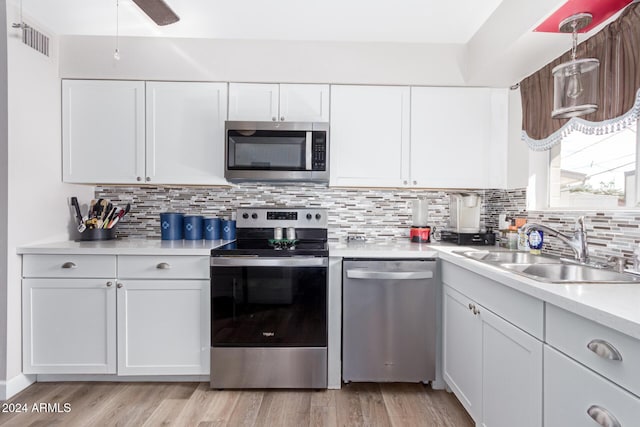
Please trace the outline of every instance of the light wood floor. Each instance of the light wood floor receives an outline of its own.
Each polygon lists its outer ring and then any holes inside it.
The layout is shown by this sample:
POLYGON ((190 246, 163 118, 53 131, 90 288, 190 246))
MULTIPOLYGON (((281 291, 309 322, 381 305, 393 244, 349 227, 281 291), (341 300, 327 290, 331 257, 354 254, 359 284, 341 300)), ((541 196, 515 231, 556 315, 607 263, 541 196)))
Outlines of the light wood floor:
POLYGON ((0 404, 5 411, 10 404, 28 404, 27 413, 0 413, 0 425, 5 426, 173 426, 196 426, 200 427, 223 426, 405 426, 472 427, 472 421, 453 395, 416 384, 350 384, 339 390, 305 391, 241 390, 211 390, 208 383, 71 383, 36 383, 10 400, 0 404), (60 411, 64 411, 64 404, 69 403, 72 409, 66 413, 44 413, 32 412, 34 403, 59 403, 60 411))

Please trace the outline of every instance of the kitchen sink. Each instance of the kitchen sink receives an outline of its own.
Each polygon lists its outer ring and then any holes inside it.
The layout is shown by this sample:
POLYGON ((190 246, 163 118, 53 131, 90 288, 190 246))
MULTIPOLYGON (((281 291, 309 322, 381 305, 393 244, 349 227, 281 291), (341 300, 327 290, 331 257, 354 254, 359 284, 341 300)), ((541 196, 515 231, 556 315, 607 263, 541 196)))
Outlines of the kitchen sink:
POLYGON ((593 266, 577 264, 554 257, 538 255, 520 251, 490 250, 453 251, 453 253, 459 255, 498 267, 535 280, 550 283, 640 283, 640 276, 618 272, 607 268, 598 268, 593 266))
POLYGON ((532 264, 543 263, 548 264, 561 262, 559 258, 547 257, 549 256, 534 255, 528 252, 480 250, 474 251, 453 251, 453 253, 467 257, 476 260, 493 264, 511 263, 516 264, 532 264))
POLYGON ((631 283, 640 282, 640 277, 607 269, 593 267, 585 265, 565 263, 538 263, 534 264, 518 263, 501 263, 501 267, 513 272, 536 280, 553 283, 631 283))

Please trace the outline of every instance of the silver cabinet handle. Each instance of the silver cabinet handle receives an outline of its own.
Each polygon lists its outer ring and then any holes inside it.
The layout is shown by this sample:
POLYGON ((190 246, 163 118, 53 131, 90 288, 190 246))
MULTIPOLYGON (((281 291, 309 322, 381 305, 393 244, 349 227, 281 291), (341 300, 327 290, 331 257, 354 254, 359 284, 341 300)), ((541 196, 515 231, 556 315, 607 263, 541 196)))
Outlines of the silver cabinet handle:
POLYGON ((77 268, 77 265, 75 263, 71 262, 64 262, 66 263, 62 264, 61 268, 68 269, 73 269, 77 268))
POLYGON ((261 257, 263 258, 249 256, 247 257, 239 256, 237 257, 212 257, 210 263, 210 267, 251 267, 255 266, 266 267, 324 267, 328 266, 328 259, 323 257, 281 257, 275 258, 261 257))
POLYGON ((481 311, 474 306, 473 309, 473 313, 474 315, 478 315, 480 312, 481 311))
POLYGON ((621 427, 621 423, 617 419, 617 418, 606 409, 597 405, 592 405, 587 411, 587 413, 595 422, 604 427, 621 427))
POLYGON ((593 339, 587 344, 587 348, 599 356, 608 360, 621 361, 623 360, 621 354, 613 345, 606 341, 599 339, 593 339))
POLYGON ((272 121, 276 121, 276 117, 274 117, 276 116, 272 117, 272 121))
POLYGON ((407 185, 408 183, 407 179, 406 181, 405 179, 403 182, 404 185, 407 185))
POLYGON ((165 262, 160 262, 162 263, 157 264, 156 268, 159 269, 169 269, 171 268, 170 264, 165 262))
POLYGON ((108 287, 112 287, 113 286, 113 282, 109 281, 106 283, 107 288, 108 287))
POLYGON ((123 286, 123 284, 121 283, 117 283, 117 288, 122 288, 123 286))
POLYGON ((475 306, 471 303, 469 303, 468 306, 469 310, 472 310, 474 307, 475 306))
POLYGON ((139 175, 136 179, 138 182, 141 181, 142 181, 142 179, 139 175))
POLYGON ((378 271, 363 269, 351 269, 347 271, 347 278, 354 279, 392 280, 406 280, 429 279, 433 278, 433 272, 431 271, 396 272, 378 271))
POLYGON ((413 185, 417 185, 417 181, 415 179, 413 182, 413 185))
POLYGON ((148 182, 152 180, 151 179, 150 177, 146 177, 145 180, 146 181, 148 182))
POLYGON ((281 121, 284 121, 285 119, 284 115, 283 117, 282 115, 280 118, 281 121))

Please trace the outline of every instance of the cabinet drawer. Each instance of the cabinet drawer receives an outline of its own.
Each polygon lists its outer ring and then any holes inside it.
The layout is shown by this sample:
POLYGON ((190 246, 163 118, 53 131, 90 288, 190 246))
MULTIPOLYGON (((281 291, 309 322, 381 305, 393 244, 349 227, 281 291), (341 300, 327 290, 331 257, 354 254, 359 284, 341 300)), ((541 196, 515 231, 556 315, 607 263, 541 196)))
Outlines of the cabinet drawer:
POLYGON ((23 255, 23 277, 62 278, 115 278, 116 274, 116 257, 109 255, 23 255))
POLYGON ((118 256, 118 278, 125 279, 129 278, 150 279, 207 279, 210 277, 209 268, 209 263, 210 257, 206 256, 118 256))
POLYGON ((602 325, 547 303, 546 310, 546 342, 604 376, 640 397, 640 346, 640 341, 602 325), (618 352, 621 360, 615 360, 614 352, 618 352), (590 345, 595 351, 590 350, 590 345), (598 355, 596 350, 603 355, 598 355))
POLYGON ((640 400, 636 397, 602 377, 553 349, 545 344, 544 355, 544 427, 595 426, 599 424, 603 426, 618 426, 625 427, 638 425, 638 414, 640 414, 640 400), (599 422, 594 421, 593 417, 600 418, 599 422), (618 422, 614 423, 613 416, 618 422))
POLYGON ((521 329, 540 340, 543 340, 544 325, 544 303, 540 300, 513 289, 461 267, 445 261, 442 265, 442 279, 443 283, 460 292, 521 329))

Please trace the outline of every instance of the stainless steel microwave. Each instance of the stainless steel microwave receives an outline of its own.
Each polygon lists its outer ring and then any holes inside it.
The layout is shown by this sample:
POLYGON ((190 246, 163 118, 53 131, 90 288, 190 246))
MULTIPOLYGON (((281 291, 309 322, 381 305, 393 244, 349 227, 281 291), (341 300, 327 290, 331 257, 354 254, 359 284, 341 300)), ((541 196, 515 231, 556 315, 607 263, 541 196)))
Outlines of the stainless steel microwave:
POLYGON ((230 181, 269 181, 328 182, 329 178, 329 123, 291 122, 262 122, 228 121, 225 124, 225 178, 230 181))

